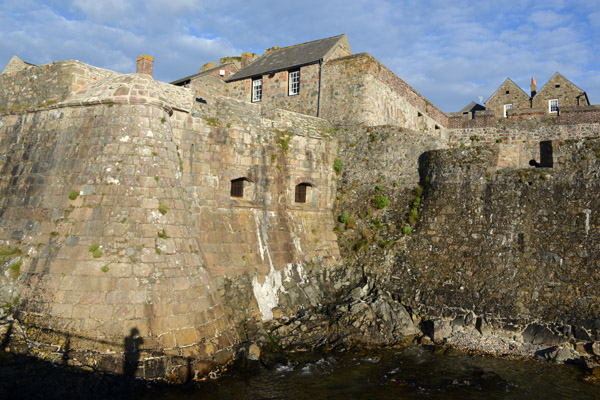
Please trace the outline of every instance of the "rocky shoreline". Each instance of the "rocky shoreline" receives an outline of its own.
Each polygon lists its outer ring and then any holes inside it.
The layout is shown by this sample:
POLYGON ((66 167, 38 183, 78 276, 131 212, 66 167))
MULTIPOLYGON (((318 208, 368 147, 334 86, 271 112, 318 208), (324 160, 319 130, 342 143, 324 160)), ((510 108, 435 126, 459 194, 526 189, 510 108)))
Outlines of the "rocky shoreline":
MULTIPOLYGON (((366 285, 354 289, 337 303, 301 312, 291 318, 284 318, 266 324, 262 337, 258 335, 257 342, 265 353, 324 350, 329 351, 346 351, 350 349, 370 349, 400 347, 416 344, 443 353, 449 351, 465 353, 473 355, 500 357, 514 359, 538 359, 559 364, 565 363, 576 364, 586 371, 585 380, 600 385, 600 343, 592 340, 580 340, 573 335, 565 336, 557 332, 566 328, 533 323, 518 325, 507 325, 506 321, 487 319, 466 311, 453 318, 434 318, 417 315, 411 308, 392 298, 388 292, 366 285)), ((250 358, 256 360, 262 358, 255 349, 250 358)))

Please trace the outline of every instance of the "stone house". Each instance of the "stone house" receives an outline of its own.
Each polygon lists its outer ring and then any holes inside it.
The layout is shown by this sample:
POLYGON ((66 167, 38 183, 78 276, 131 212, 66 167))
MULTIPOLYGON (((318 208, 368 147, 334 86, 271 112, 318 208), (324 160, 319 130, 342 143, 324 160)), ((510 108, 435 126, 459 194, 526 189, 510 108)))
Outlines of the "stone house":
POLYGON ((255 103, 260 103, 269 107, 286 109, 308 115, 319 116, 321 93, 323 64, 332 59, 353 54, 350 47, 346 34, 283 48, 276 47, 267 50, 264 55, 242 69, 232 76, 226 79, 228 84, 227 93, 230 97, 255 103))
POLYGON ((534 93, 534 87, 535 81, 532 79, 532 102, 531 107, 534 109, 544 109, 549 113, 558 112, 561 107, 580 107, 590 105, 587 93, 575 85, 558 72, 556 72, 538 93, 534 93))
POLYGON ((509 78, 495 91, 485 104, 488 111, 493 111, 496 118, 505 118, 510 115, 525 114, 557 114, 562 107, 582 107, 590 105, 586 92, 579 88, 559 73, 557 71, 550 79, 538 92, 535 78, 532 78, 530 96, 509 78))
POLYGON ((229 57, 222 59, 219 67, 212 63, 213 69, 172 82, 174 85, 193 87, 201 98, 225 96, 250 103, 262 109, 275 109, 291 111, 310 116, 323 118, 337 125, 361 124, 374 125, 394 125, 423 132, 431 131, 441 135, 447 124, 447 118, 445 114, 372 56, 366 53, 353 54, 346 34, 286 47, 274 47, 266 50, 262 56, 244 54, 240 57, 229 57), (224 78, 209 71, 219 71, 227 66, 224 61, 241 59, 239 71, 224 78))
POLYGON ((529 95, 524 91, 513 81, 508 77, 490 97, 486 102, 486 109, 494 111, 496 117, 498 118, 507 117, 509 110, 516 109, 523 109, 530 108, 531 103, 529 95))

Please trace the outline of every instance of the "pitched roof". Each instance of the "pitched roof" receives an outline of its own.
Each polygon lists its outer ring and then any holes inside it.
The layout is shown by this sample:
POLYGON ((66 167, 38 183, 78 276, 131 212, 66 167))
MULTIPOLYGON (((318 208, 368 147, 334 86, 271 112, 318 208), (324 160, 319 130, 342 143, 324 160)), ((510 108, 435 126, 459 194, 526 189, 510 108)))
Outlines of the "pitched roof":
POLYGON ((174 81, 170 82, 170 84, 179 86, 193 79, 206 75, 210 74, 216 70, 220 70, 224 68, 226 66, 234 64, 232 63, 226 63, 210 69, 182 78, 178 79, 174 81))
POLYGON ((530 95, 528 94, 518 85, 509 77, 506 78, 506 79, 494 92, 486 101, 485 103, 486 105, 488 101, 498 93, 500 89, 504 84, 508 82, 518 89, 528 98, 530 98, 530 95))
POLYGON ((585 94, 587 98, 587 93, 576 85, 574 84, 568 79, 558 72, 556 72, 553 75, 544 85, 537 93, 536 96, 540 94, 542 92, 548 87, 548 83, 552 81, 552 80, 556 78, 560 78, 564 79, 567 83, 572 85, 574 87, 582 93, 580 94, 585 94))
POLYGON ((459 111, 461 113, 473 111, 476 111, 485 110, 485 107, 473 101, 459 111))
POLYGON ((314 63, 325 57, 346 35, 342 34, 337 36, 332 37, 287 47, 272 51, 262 56, 226 80, 227 81, 232 81, 275 72, 295 67, 314 63))

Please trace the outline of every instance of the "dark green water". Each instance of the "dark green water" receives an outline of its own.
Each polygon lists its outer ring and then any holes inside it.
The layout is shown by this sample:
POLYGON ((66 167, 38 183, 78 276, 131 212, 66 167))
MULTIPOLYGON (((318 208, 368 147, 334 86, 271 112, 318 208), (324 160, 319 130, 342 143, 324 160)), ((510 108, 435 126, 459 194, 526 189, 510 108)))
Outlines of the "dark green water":
POLYGON ((419 347, 412 347, 397 351, 388 351, 375 354, 350 354, 328 355, 307 354, 298 358, 295 366, 280 365, 270 370, 259 370, 255 374, 224 377, 217 382, 211 382, 200 386, 196 389, 186 389, 160 393, 162 399, 391 399, 600 399, 600 387, 581 381, 582 373, 576 366, 562 365, 551 365, 541 361, 519 361, 461 355, 438 355, 419 347))
POLYGON ((219 379, 201 383, 176 386, 150 385, 140 381, 128 382, 108 377, 92 378, 88 375, 66 373, 58 368, 20 365, 3 362, 0 366, 0 398, 12 399, 27 398, 74 398, 181 399, 345 399, 600 399, 600 387, 582 381, 583 372, 577 366, 548 364, 543 361, 519 361, 455 354, 438 354, 419 347, 410 347, 402 350, 373 353, 309 354, 295 355, 289 364, 275 362, 268 368, 258 366, 251 370, 224 376, 219 379))

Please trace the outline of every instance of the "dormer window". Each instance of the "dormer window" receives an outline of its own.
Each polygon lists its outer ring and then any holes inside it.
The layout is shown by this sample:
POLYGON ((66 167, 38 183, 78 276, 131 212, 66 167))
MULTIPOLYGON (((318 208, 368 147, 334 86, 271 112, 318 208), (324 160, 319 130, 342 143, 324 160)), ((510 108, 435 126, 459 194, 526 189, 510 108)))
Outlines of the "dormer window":
POLYGON ((288 76, 289 82, 289 95, 295 95, 299 94, 300 84, 300 69, 296 70, 290 71, 288 76))
POLYGON ((558 112, 559 102, 559 100, 557 99, 551 99, 553 100, 549 100, 549 111, 550 113, 554 113, 558 112))
POLYGON ((513 104, 505 104, 504 106, 504 110, 503 114, 506 119, 508 116, 508 110, 513 109, 513 104))
POLYGON ((252 102, 260 102, 262 98, 262 78, 256 78, 252 80, 252 102))

